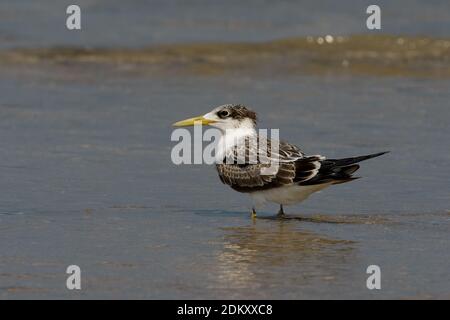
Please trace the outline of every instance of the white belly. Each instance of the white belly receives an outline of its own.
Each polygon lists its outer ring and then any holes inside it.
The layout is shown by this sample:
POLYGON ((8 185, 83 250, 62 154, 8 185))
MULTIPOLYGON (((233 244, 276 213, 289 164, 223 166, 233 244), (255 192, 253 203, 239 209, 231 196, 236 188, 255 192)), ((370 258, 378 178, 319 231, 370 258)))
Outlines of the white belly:
POLYGON ((301 202, 308 198, 312 194, 321 190, 331 185, 331 183, 325 183, 325 184, 306 186, 301 186, 295 185, 285 186, 277 188, 253 192, 249 194, 253 199, 256 206, 260 206, 267 202, 272 202, 285 205, 290 205, 301 202))

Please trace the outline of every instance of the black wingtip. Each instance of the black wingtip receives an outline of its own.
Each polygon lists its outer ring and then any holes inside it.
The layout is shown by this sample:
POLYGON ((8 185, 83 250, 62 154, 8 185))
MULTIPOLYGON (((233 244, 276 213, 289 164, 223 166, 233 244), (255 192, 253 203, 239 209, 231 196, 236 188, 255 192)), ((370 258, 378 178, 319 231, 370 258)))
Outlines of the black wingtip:
POLYGON ((378 157, 385 154, 390 153, 390 151, 383 151, 385 152, 381 152, 367 155, 363 156, 355 157, 353 159, 358 161, 356 162, 358 162, 370 159, 377 157, 378 157))
POLYGON ((390 152, 391 151, 383 151, 385 152, 381 152, 367 155, 348 158, 338 159, 328 159, 323 161, 322 164, 323 167, 339 167, 348 166, 354 164, 383 155, 390 152))
POLYGON ((391 152, 389 151, 384 151, 382 152, 376 153, 365 156, 362 157, 366 158, 364 160, 373 158, 381 156, 385 154, 387 154, 391 152))

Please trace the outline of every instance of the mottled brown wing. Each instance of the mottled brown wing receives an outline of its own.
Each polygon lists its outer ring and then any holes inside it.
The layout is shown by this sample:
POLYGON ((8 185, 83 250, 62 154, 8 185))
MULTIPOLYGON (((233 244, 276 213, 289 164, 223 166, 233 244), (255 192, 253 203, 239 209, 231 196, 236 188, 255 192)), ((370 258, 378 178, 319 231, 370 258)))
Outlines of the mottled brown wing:
MULTIPOLYGON (((305 157, 299 148, 293 145, 284 142, 280 142, 277 154, 271 147, 268 156, 278 162, 269 163, 258 158, 257 163, 234 163, 228 158, 228 163, 220 163, 216 165, 219 176, 222 182, 241 192, 250 192, 288 185, 310 179, 318 172, 318 165, 320 168, 319 156, 305 157)), ((254 147, 243 144, 228 153, 232 157, 239 153, 237 149, 246 147, 248 155, 256 152, 254 147)), ((269 146, 273 145, 273 141, 267 140, 269 146)))

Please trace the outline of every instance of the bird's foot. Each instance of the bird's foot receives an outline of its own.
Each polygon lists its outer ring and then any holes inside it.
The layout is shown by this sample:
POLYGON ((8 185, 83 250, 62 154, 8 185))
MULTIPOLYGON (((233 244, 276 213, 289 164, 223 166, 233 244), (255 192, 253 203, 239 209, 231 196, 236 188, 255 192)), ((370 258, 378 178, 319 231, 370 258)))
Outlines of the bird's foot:
POLYGON ((280 208, 277 214, 277 218, 281 218, 280 219, 285 217, 285 213, 284 212, 283 207, 284 206, 280 205, 280 208))
POLYGON ((276 218, 279 219, 287 219, 287 216, 283 213, 277 213, 276 218))

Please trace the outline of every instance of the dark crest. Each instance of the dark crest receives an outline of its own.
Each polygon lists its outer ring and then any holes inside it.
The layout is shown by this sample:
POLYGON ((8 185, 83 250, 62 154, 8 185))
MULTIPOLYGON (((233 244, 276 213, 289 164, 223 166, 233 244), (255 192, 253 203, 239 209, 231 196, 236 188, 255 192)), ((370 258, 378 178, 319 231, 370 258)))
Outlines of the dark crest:
POLYGON ((246 118, 247 118, 251 119, 256 125, 257 118, 256 113, 245 106, 240 104, 234 104, 236 105, 228 104, 230 105, 226 105, 223 109, 225 109, 229 112, 229 116, 233 118, 233 119, 242 120, 246 118))

